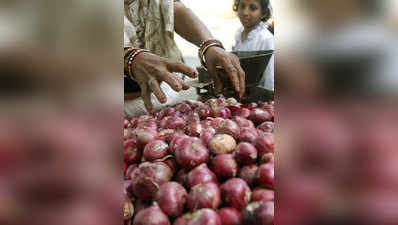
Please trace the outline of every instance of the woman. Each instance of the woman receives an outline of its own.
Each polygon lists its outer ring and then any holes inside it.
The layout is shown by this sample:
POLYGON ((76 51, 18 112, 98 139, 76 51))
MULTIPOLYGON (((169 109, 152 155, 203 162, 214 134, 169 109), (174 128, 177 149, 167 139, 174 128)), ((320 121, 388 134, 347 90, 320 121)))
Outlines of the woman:
POLYGON ((221 43, 213 37, 207 28, 191 10, 187 8, 179 1, 165 0, 156 1, 146 0, 125 0, 124 33, 125 61, 125 92, 141 92, 141 98, 126 102, 126 105, 133 105, 135 110, 125 113, 131 116, 135 116, 131 114, 140 114, 140 104, 144 103, 145 107, 148 112, 153 112, 154 108, 151 99, 152 92, 157 99, 162 104, 167 102, 166 92, 169 98, 177 97, 177 92, 190 88, 175 72, 182 73, 193 78, 199 76, 197 71, 181 63, 182 55, 178 49, 173 39, 174 31, 188 41, 200 47, 199 54, 202 64, 206 68, 213 78, 217 92, 220 92, 222 88, 222 83, 217 71, 216 66, 222 66, 240 97, 242 97, 245 91, 245 74, 240 65, 238 58, 234 55, 225 51, 221 43))

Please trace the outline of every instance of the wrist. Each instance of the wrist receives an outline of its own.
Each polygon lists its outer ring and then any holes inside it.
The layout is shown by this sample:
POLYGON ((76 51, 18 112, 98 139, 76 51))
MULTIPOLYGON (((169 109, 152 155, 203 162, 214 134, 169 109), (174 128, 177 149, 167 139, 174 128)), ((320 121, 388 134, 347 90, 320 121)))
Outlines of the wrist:
POLYGON ((131 48, 126 50, 125 51, 124 62, 125 62, 124 66, 125 70, 125 74, 132 79, 135 80, 134 73, 132 72, 133 68, 133 64, 136 58, 141 54, 145 52, 149 52, 149 51, 145 49, 131 48))
POLYGON ((217 47, 221 48, 225 50, 224 46, 222 44, 219 40, 215 39, 211 39, 204 41, 200 46, 198 53, 198 55, 200 59, 202 66, 206 69, 207 69, 206 60, 205 61, 205 56, 209 49, 214 48, 212 47, 217 47))

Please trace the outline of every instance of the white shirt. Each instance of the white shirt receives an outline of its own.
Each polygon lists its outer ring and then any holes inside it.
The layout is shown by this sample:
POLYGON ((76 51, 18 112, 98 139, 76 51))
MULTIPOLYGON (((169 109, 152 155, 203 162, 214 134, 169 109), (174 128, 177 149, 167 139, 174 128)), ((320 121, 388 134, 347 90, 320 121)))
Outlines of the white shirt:
MULTIPOLYGON (((260 22, 256 27, 256 28, 249 32, 247 39, 248 40, 242 41, 242 37, 243 27, 239 29, 236 33, 235 38, 236 42, 233 51, 248 51, 271 50, 275 50, 274 43, 274 37, 271 32, 267 29, 268 27, 265 22, 260 22)), ((274 90, 274 56, 272 56, 268 65, 264 72, 262 80, 260 81, 260 85, 270 90, 274 90)))

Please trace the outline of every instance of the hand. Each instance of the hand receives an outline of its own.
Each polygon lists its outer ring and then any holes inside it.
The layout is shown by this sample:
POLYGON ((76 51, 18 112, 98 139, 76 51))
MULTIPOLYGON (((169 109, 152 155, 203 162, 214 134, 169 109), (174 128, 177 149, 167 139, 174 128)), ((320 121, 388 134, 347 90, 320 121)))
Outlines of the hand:
POLYGON ((167 59, 150 53, 145 52, 138 55, 133 62, 132 67, 132 73, 134 74, 135 80, 141 88, 141 96, 144 102, 146 108, 149 113, 152 113, 152 108, 151 95, 152 91, 161 103, 166 103, 167 99, 165 93, 161 89, 160 85, 163 81, 167 83, 172 89, 178 92, 182 90, 186 90, 190 88, 182 79, 172 72, 179 72, 184 74, 190 77, 195 78, 198 76, 198 72, 195 70, 183 64, 178 62, 174 62, 167 59))
POLYGON ((232 83, 234 89, 239 93, 239 97, 242 98, 245 92, 245 73, 241 67, 239 60, 237 56, 231 53, 226 52, 224 49, 217 47, 211 47, 206 51, 205 58, 206 62, 208 71, 211 75, 215 83, 216 92, 219 93, 222 89, 222 82, 217 71, 217 66, 221 66, 223 67, 232 83))

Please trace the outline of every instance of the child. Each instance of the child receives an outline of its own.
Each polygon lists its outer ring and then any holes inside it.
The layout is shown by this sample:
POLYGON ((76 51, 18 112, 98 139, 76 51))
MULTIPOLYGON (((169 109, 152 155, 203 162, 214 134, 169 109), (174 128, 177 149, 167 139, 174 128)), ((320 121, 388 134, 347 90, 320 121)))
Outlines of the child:
MULTIPOLYGON (((274 38, 272 34, 268 29, 268 26, 266 22, 271 16, 271 9, 269 0, 235 0, 233 7, 234 11, 236 11, 239 18, 243 26, 244 27, 239 29, 235 37, 236 43, 233 49, 235 51, 249 51, 270 50, 274 50, 274 38)), ((274 57, 272 56, 268 65, 264 72, 262 80, 260 81, 260 85, 268 89, 274 90, 274 57)))

